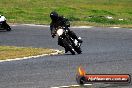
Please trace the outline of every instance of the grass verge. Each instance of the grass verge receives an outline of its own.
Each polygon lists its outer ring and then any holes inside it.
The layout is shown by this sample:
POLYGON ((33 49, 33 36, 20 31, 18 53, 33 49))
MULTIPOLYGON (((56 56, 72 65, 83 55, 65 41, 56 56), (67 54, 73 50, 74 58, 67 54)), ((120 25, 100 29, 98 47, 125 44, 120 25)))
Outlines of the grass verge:
POLYGON ((106 26, 110 25, 111 26, 116 26, 114 25, 120 26, 124 25, 124 27, 132 27, 132 1, 130 0, 89 0, 0 0, 0 14, 1 14, 5 15, 10 23, 25 23, 44 24, 49 24, 50 22, 49 13, 54 10, 58 12, 60 14, 65 16, 72 22, 74 22, 71 24, 78 25, 85 25, 106 26), (104 17, 112 17, 112 19, 106 18, 104 17), (79 23, 76 23, 77 22, 79 23))
POLYGON ((8 59, 19 58, 31 56, 39 55, 44 54, 48 54, 56 52, 52 49, 42 48, 38 48, 26 47, 22 47, 8 46, 0 46, 0 60, 4 60, 8 59))

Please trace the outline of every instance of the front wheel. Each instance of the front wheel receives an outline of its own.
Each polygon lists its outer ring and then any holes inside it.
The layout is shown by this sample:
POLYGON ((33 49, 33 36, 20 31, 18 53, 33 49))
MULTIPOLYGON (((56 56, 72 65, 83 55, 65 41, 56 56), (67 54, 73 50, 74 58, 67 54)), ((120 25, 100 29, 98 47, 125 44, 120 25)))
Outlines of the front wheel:
POLYGON ((11 30, 10 26, 6 23, 6 27, 4 28, 8 31, 12 31, 11 30))
POLYGON ((63 41, 65 48, 66 48, 73 54, 71 55, 75 55, 75 51, 71 45, 64 39, 61 41, 63 41))
POLYGON ((10 31, 11 31, 11 28, 8 28, 5 30, 10 31))

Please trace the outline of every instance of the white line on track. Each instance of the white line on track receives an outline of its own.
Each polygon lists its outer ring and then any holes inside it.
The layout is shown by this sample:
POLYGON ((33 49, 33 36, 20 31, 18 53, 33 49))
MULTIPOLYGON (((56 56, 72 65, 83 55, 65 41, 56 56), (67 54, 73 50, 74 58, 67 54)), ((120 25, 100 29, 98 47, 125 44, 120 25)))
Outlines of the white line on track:
POLYGON ((70 85, 73 87, 79 87, 81 85, 70 85))
POLYGON ((114 28, 117 29, 121 27, 109 27, 112 28, 114 28))
POLYGON ((84 86, 89 86, 93 84, 91 84, 84 84, 84 86))
MULTIPOLYGON (((76 87, 80 87, 80 85, 71 85, 67 86, 63 86, 53 87, 50 88, 65 88, 76 87)), ((84 84, 83 86, 87 87, 93 85, 91 84, 84 84)))
MULTIPOLYGON (((41 27, 51 27, 48 25, 42 25, 30 24, 14 24, 11 26, 28 26, 41 27)), ((72 28, 92 28, 94 26, 72 26, 74 27, 69 27, 72 28)))
POLYGON ((60 88, 69 88, 71 86, 60 86, 60 88))
POLYGON ((13 24, 10 26, 28 26, 41 27, 51 27, 48 25, 42 25, 30 24, 13 24))
MULTIPOLYGON (((41 27, 51 27, 48 25, 44 25, 32 24, 11 24, 11 26, 28 26, 41 27)), ((73 27, 69 27, 72 28, 93 28, 95 26, 71 26, 73 27)), ((118 29, 122 27, 109 27, 107 28, 111 28, 118 29)), ((132 30, 131 28, 130 30, 132 30)))
POLYGON ((92 28, 94 26, 72 26, 74 27, 70 27, 73 28, 92 28))

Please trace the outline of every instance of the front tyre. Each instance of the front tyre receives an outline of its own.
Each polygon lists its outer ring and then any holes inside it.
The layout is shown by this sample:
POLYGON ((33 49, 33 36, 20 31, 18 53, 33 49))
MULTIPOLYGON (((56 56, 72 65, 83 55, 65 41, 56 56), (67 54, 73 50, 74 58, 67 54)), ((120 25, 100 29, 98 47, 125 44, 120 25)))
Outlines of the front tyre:
POLYGON ((11 28, 8 28, 5 30, 10 31, 11 31, 11 28))
POLYGON ((10 26, 6 23, 6 27, 5 27, 7 31, 11 31, 11 30, 10 26))
POLYGON ((70 51, 72 55, 75 55, 75 51, 71 45, 64 39, 62 40, 65 46, 65 48, 66 48, 70 51))

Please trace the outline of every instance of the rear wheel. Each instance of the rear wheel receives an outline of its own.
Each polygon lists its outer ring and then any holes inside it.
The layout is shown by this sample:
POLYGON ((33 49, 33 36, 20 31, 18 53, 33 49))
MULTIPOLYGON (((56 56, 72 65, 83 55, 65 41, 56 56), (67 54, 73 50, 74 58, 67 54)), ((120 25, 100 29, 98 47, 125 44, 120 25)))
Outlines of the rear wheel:
POLYGON ((80 54, 82 53, 81 49, 79 45, 75 45, 74 41, 72 45, 77 53, 80 54))
POLYGON ((74 49, 70 49, 70 52, 73 54, 71 55, 75 55, 75 50, 74 49))

